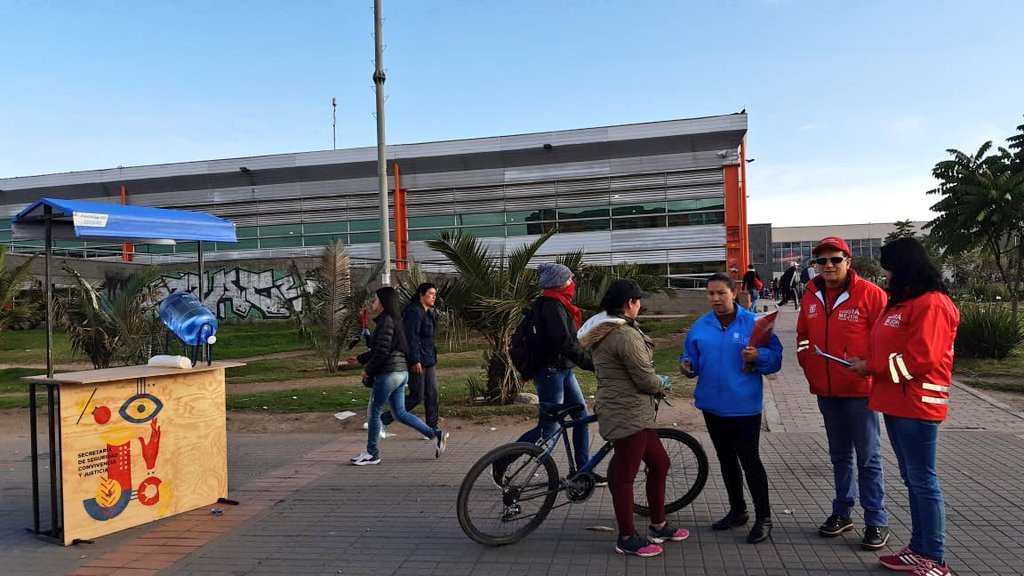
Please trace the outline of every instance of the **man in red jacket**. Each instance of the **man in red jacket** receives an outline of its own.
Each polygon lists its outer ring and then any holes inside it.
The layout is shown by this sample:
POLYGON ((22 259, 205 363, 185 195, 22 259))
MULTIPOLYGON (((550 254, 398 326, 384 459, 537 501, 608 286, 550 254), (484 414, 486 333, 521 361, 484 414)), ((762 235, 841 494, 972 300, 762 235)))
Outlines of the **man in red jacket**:
POLYGON ((888 297, 880 287, 859 277, 850 267, 850 249, 842 238, 831 236, 823 239, 812 252, 818 274, 808 283, 803 297, 797 326, 798 358, 823 417, 834 475, 835 491, 831 514, 819 528, 821 536, 833 537, 853 528, 851 512, 859 492, 865 526, 861 547, 870 550, 882 549, 889 537, 888 519, 884 504, 884 482, 880 449, 880 428, 878 414, 867 408, 872 384, 871 376, 861 376, 847 369, 840 361, 824 357, 819 352, 841 359, 866 357, 871 326, 887 304, 888 297))

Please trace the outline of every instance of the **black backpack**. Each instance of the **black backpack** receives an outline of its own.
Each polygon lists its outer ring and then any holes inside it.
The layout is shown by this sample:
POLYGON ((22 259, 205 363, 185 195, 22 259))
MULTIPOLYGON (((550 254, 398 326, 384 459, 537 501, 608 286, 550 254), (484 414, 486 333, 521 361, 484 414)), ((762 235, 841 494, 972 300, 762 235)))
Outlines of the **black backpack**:
POLYGON ((544 344, 544 338, 542 318, 539 299, 531 307, 524 311, 524 315, 510 341, 509 353, 513 366, 519 373, 522 380, 528 380, 544 367, 546 358, 546 348, 544 344))

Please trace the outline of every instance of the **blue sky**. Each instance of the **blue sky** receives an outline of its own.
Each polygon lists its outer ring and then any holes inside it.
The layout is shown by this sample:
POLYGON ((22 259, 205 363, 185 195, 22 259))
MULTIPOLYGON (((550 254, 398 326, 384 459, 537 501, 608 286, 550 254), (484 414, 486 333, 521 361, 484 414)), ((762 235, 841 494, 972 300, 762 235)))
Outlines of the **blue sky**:
MULTIPOLYGON (((973 152, 987 139, 1002 144, 1024 120, 1024 88, 1019 41, 1024 1, 994 0, 979 3, 949 0, 694 0, 690 1, 532 0, 384 0, 387 142, 411 143, 727 114, 748 110, 749 220, 784 226, 931 219, 931 168, 951 147, 973 152)), ((173 2, 0 0, 0 177, 329 149, 332 145, 331 98, 338 100, 337 147, 374 146, 372 0, 214 1, 177 0, 173 2)))

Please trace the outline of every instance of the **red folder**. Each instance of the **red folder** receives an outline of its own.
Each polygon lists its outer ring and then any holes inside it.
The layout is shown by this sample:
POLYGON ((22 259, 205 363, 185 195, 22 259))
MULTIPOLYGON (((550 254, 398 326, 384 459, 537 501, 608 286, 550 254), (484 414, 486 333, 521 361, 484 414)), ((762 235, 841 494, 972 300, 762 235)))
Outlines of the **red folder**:
POLYGON ((778 309, 758 316, 756 320, 747 345, 757 348, 767 346, 770 338, 774 330, 775 323, 779 313, 778 309))

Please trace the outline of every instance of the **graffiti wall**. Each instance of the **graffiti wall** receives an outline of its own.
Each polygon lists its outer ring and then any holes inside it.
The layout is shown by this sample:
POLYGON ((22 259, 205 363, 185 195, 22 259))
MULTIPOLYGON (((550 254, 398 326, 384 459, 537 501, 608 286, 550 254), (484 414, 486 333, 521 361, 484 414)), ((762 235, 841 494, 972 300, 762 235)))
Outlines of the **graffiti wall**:
MULTIPOLYGON (((203 284, 204 293, 201 298, 203 304, 221 319, 232 317, 243 318, 282 319, 291 317, 291 310, 302 311, 302 281, 310 284, 309 280, 297 280, 291 275, 268 270, 257 272, 240 268, 227 270, 207 271, 203 284)), ((192 272, 163 276, 157 282, 162 298, 171 292, 188 291, 195 294, 198 286, 198 274, 192 272)))

